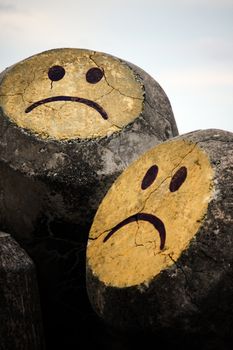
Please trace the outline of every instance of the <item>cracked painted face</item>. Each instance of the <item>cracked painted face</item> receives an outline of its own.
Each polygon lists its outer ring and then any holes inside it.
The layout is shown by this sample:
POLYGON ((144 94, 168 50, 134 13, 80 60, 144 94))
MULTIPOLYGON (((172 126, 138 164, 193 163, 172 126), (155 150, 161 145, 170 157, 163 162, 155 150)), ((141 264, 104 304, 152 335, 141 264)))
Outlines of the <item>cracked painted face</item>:
POLYGON ((107 285, 122 287, 147 283, 164 269, 176 262, 180 255, 188 246, 191 240, 198 231, 204 219, 213 190, 213 171, 207 155, 198 145, 184 139, 180 139, 161 144, 143 155, 125 171, 121 175, 114 184, 102 202, 95 217, 90 233, 87 254, 88 265, 96 276, 107 285))
POLYGON ((25 60, 11 67, 3 77, 0 87, 0 104, 7 116, 16 124, 43 138, 50 138, 61 140, 78 138, 83 139, 108 136, 119 130, 140 115, 143 105, 144 87, 132 70, 118 59, 107 54, 78 49, 58 49, 41 53, 25 60))

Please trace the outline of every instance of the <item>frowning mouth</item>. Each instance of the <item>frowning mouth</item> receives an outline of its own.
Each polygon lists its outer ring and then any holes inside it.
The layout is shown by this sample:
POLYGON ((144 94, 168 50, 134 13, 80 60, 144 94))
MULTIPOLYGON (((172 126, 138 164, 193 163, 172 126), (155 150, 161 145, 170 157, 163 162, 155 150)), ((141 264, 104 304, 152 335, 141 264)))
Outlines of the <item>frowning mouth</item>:
POLYGON ((86 105, 94 109, 101 115, 103 119, 107 120, 108 118, 108 116, 105 110, 97 103, 91 100, 83 98, 70 96, 53 96, 55 97, 51 97, 40 100, 36 102, 35 102, 28 107, 26 108, 25 113, 29 113, 34 109, 43 104, 46 104, 51 102, 62 101, 68 101, 81 103, 86 105))
POLYGON ((160 240, 160 250, 164 249, 166 237, 166 230, 164 224, 159 218, 154 215, 146 213, 138 213, 127 218, 119 223, 114 227, 111 230, 105 237, 103 241, 104 242, 108 241, 109 238, 117 231, 121 228, 129 224, 129 223, 136 222, 140 220, 142 221, 146 221, 153 225, 155 229, 159 232, 160 240))

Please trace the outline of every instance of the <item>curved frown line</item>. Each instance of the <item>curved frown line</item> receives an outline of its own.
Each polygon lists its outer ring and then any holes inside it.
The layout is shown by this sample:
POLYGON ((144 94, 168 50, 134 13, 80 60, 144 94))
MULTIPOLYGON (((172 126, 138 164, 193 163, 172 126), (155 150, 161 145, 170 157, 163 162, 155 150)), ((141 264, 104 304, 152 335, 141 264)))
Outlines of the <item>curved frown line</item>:
POLYGON ((108 116, 105 110, 97 103, 91 100, 83 98, 70 96, 53 96, 55 97, 51 97, 40 100, 35 102, 28 107, 26 108, 25 113, 29 113, 30 112, 34 109, 43 104, 59 101, 65 101, 78 102, 86 105, 90 107, 95 109, 103 118, 103 119, 107 120, 108 118, 108 116))
POLYGON ((166 237, 166 230, 164 224, 159 218, 154 215, 146 213, 138 213, 127 218, 116 225, 106 236, 102 242, 106 242, 116 231, 130 223, 141 220, 142 221, 146 221, 152 224, 157 231, 159 232, 160 240, 160 250, 164 249, 166 237))

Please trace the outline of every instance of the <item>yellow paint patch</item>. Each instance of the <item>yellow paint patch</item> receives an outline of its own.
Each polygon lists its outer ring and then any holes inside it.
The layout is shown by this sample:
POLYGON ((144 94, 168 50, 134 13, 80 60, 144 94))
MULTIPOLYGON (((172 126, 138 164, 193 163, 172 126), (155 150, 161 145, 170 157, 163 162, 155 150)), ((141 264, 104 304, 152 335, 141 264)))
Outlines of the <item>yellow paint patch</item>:
POLYGON ((143 86, 129 67, 118 59, 106 54, 77 49, 58 49, 42 53, 25 60, 10 68, 4 77, 0 86, 0 105, 7 116, 20 127, 27 129, 43 138, 51 138, 61 140, 79 138, 84 139, 88 138, 103 137, 119 130, 124 126, 132 122, 141 113, 143 106, 143 86), (65 96, 76 97, 87 100, 99 105, 106 113, 108 118, 104 119, 98 110, 85 103, 70 101, 54 101, 41 104, 27 113, 25 112, 28 107, 37 102, 56 96, 65 96), (86 80, 86 73, 92 68, 100 68, 104 75, 98 83, 91 83, 86 80), (49 69, 54 66, 64 67, 65 76, 54 82, 48 76, 49 69))
POLYGON ((176 261, 188 246, 200 227, 207 211, 208 204, 211 199, 213 190, 213 171, 207 155, 198 145, 184 139, 170 141, 162 144, 147 152, 128 168, 122 174, 113 185, 102 202, 97 213, 90 232, 87 253, 88 265, 96 276, 107 285, 119 287, 124 287, 147 283, 153 278, 176 261), (142 213, 151 214, 163 221, 166 232, 166 238, 164 248, 160 249, 161 241, 159 232, 150 222, 142 220, 131 222, 118 229, 112 236, 106 239, 112 228, 131 216, 142 213), (141 189, 142 181, 149 168, 156 164, 159 172, 153 182, 145 189, 141 189), (181 181, 176 178, 180 168, 186 168, 188 176, 181 181), (171 192, 170 188, 171 180, 177 184, 175 192, 171 192))

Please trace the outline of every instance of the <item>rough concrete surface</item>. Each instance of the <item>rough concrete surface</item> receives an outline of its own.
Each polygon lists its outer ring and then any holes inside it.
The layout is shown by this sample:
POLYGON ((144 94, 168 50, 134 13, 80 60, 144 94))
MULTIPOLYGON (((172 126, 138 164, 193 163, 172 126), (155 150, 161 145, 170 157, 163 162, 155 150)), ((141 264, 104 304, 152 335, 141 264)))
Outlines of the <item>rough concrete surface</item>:
MULTIPOLYGON (((232 228, 233 220, 232 216, 233 202, 232 184, 233 156, 233 138, 232 133, 219 130, 207 130, 205 131, 198 131, 181 136, 167 142, 172 144, 175 140, 183 140, 190 141, 195 144, 207 155, 213 174, 210 187, 212 194, 207 199, 208 205, 195 234, 181 254, 170 264, 144 283, 136 283, 130 286, 114 286, 99 279, 98 272, 92 270, 92 265, 87 260, 87 283, 90 300, 97 313, 109 324, 118 329, 125 330, 131 330, 135 337, 142 329, 153 338, 152 334, 160 339, 161 344, 175 344, 180 348, 186 345, 190 348, 215 349, 231 349, 232 343, 233 307, 232 265, 233 267, 232 254, 233 243, 232 228)), ((193 195, 194 199, 202 188, 195 188, 193 195)), ((116 235, 120 235, 120 232, 114 232, 109 241, 116 235)), ((166 245, 162 253, 166 254, 166 245)), ((184 227, 180 227, 181 233, 185 226, 184 221, 184 227)), ((95 242, 90 240, 90 246, 95 242)), ((180 190, 185 186, 185 181, 180 190)), ((192 219, 186 216, 186 220, 192 219)), ((203 167, 203 171, 207 170, 203 167)))
POLYGON ((162 89, 156 81, 141 69, 113 56, 88 50, 72 49, 55 49, 33 56, 5 70, 0 76, 0 228, 11 234, 23 246, 35 263, 37 270, 47 343, 50 349, 54 346, 72 347, 77 340, 77 328, 83 338, 89 321, 95 317, 88 300, 85 285, 85 247, 90 226, 100 202, 117 176, 139 155, 156 144, 174 136, 178 133, 170 102, 162 89))
POLYGON ((40 302, 35 267, 33 263, 26 253, 12 238, 9 234, 0 232, 0 350, 45 350, 44 343, 43 330, 40 306, 40 302))

